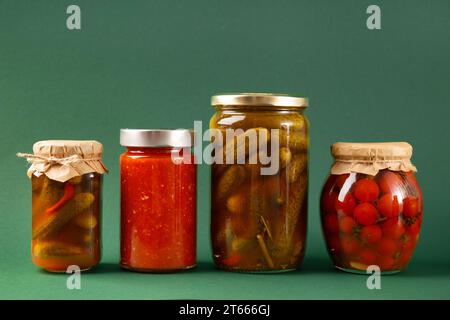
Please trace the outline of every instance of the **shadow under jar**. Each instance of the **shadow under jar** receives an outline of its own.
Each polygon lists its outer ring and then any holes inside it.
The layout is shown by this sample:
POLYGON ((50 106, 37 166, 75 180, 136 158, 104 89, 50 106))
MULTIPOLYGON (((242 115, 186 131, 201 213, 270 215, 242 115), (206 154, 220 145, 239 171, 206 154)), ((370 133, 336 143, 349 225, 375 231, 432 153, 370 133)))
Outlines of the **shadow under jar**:
POLYGON ((245 272, 277 272, 295 270, 301 263, 305 252, 307 220, 308 160, 309 139, 308 132, 308 122, 303 112, 307 105, 305 98, 268 94, 229 94, 212 97, 212 105, 217 109, 210 121, 210 127, 214 136, 213 140, 216 144, 212 169, 211 235, 214 261, 217 267, 225 270, 245 272), (221 145, 216 138, 221 140, 221 145))
POLYGON ((102 174, 107 171, 101 161, 102 145, 95 141, 40 141, 33 146, 34 155, 28 155, 32 165, 29 171, 32 187, 32 240, 31 244, 32 260, 34 264, 48 271, 55 272, 65 272, 69 266, 76 265, 82 270, 88 270, 99 263, 101 256, 101 203, 102 174))
POLYGON ((417 169, 411 164, 412 148, 408 143, 336 143, 331 147, 335 161, 330 174, 323 188, 321 196, 321 217, 323 232, 329 254, 336 268, 349 272, 365 274, 369 265, 377 265, 383 274, 396 273, 406 268, 412 256, 418 240, 422 218, 422 194, 414 173, 417 169))

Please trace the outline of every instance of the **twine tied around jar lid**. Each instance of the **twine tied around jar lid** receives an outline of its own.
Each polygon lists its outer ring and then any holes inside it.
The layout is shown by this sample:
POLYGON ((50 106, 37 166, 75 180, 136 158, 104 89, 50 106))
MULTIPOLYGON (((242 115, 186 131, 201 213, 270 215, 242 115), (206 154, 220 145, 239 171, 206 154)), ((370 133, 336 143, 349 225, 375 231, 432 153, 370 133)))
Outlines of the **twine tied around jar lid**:
POLYGON ((89 173, 97 173, 101 174, 109 172, 102 161, 102 155, 103 147, 101 142, 84 140, 79 141, 71 140, 48 140, 36 142, 33 146, 33 154, 22 153, 18 153, 17 157, 26 158, 31 165, 27 172, 29 178, 33 175, 38 176, 44 174, 49 178, 60 182, 64 182, 74 177, 83 175, 89 173))
POLYGON ((413 151, 412 146, 406 142, 391 142, 369 143, 360 143, 338 142, 331 146, 331 152, 335 160, 330 172, 336 175, 354 172, 375 176, 380 170, 387 169, 394 171, 400 171, 407 172, 411 171, 416 172, 416 168, 411 162, 411 158, 413 151))

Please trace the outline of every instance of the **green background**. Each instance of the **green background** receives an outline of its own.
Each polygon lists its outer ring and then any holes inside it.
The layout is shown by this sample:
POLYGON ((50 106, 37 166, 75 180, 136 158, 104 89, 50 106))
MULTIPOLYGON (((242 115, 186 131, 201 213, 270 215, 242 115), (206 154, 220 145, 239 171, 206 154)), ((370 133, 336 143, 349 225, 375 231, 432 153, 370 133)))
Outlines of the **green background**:
POLYGON ((275 298, 297 299, 320 298, 348 299, 353 298, 450 298, 450 207, 448 186, 450 175, 449 121, 450 117, 450 1, 349 1, 220 1, 216 0, 160 1, 14 1, 0 0, 0 242, 0 298, 275 298), (257 275, 235 274, 216 271, 211 263, 209 236, 209 167, 199 166, 198 189, 198 268, 194 271, 168 275, 137 274, 121 271, 117 265, 119 254, 119 187, 118 158, 122 150, 118 136, 120 128, 164 128, 193 127, 193 120, 203 120, 205 128, 214 110, 209 105, 209 97, 218 92, 259 92, 302 93, 310 98, 310 107, 307 111, 311 124, 310 205, 307 255, 302 270, 280 275, 257 275), (414 158, 425 199, 423 230, 418 248, 409 269, 402 274, 382 278, 382 290, 367 290, 364 277, 333 271, 325 250, 318 218, 318 195, 331 164, 328 146, 337 141, 393 141, 408 140, 414 147, 414 158), (44 139, 97 139, 105 145, 104 161, 111 171, 104 179, 103 263, 96 270, 82 275, 82 290, 70 291, 65 288, 66 275, 45 274, 31 264, 29 250, 31 215, 30 185, 26 176, 27 162, 15 157, 15 152, 30 152, 33 142, 44 139), (66 30, 66 7, 73 2, 81 6, 83 30, 66 30), (371 4, 381 5, 383 30, 371 31, 366 28, 366 8, 371 4))

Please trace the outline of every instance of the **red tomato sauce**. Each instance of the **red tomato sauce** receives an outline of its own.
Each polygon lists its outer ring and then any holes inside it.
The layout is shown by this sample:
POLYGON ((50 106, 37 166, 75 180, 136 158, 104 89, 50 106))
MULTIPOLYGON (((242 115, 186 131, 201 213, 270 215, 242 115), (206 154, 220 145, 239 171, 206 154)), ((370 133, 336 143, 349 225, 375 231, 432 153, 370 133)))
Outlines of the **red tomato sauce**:
POLYGON ((121 155, 120 161, 121 175, 121 263, 122 267, 138 271, 170 271, 186 269, 194 267, 196 263, 196 168, 193 155, 188 155, 191 159, 190 164, 182 162, 182 153, 177 159, 176 164, 172 160, 171 153, 180 151, 174 148, 128 148, 127 152, 121 155))

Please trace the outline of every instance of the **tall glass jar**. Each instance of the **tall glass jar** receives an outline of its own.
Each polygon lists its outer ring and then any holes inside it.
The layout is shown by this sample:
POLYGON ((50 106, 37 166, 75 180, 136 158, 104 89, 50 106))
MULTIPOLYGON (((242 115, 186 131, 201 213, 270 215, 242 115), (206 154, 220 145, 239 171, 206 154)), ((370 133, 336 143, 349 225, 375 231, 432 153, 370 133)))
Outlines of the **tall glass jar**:
POLYGON ((126 269, 143 272, 169 272, 193 268, 196 264, 196 165, 190 149, 192 145, 192 133, 188 130, 183 129, 171 130, 146 130, 122 129, 120 135, 120 143, 128 149, 120 156, 121 198, 121 266, 126 269))
POLYGON ((211 233, 214 261, 219 268, 232 271, 253 272, 276 272, 294 270, 301 264, 305 252, 307 220, 308 162, 309 137, 308 132, 308 121, 303 113, 307 105, 307 99, 285 95, 263 94, 226 94, 212 97, 212 105, 217 109, 210 121, 215 149, 212 173, 211 233))
POLYGON ((101 224, 101 196, 102 174, 107 171, 101 161, 102 151, 102 145, 95 141, 38 141, 33 147, 34 154, 19 154, 27 158, 32 164, 28 172, 31 178, 32 192, 32 240, 31 244, 32 260, 34 264, 48 271, 55 272, 66 272, 67 268, 73 265, 77 266, 82 270, 87 270, 99 263, 101 256, 100 228, 101 224))
POLYGON ((418 240, 422 219, 422 193, 414 174, 416 168, 411 164, 412 148, 410 144, 404 143, 337 143, 332 146, 332 151, 335 161, 330 174, 323 188, 321 198, 321 220, 328 251, 336 268, 344 271, 356 273, 366 273, 366 269, 372 265, 378 266, 382 273, 395 273, 404 269, 410 261, 418 240))

